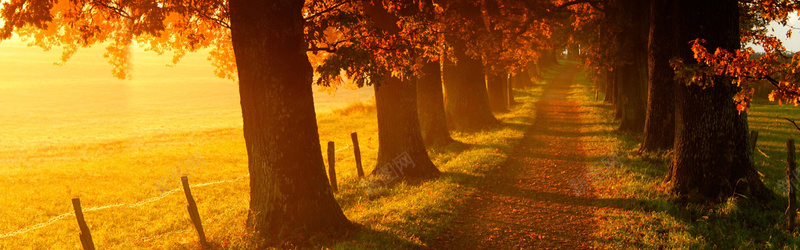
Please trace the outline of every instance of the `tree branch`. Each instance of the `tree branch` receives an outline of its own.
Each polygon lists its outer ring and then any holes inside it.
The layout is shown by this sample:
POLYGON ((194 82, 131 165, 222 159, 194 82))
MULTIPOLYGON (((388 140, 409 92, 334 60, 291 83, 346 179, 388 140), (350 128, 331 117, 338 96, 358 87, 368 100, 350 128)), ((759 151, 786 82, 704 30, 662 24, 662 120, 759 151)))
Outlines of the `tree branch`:
POLYGON ((567 2, 563 4, 558 6, 555 10, 556 11, 560 11, 572 5, 587 3, 594 8, 600 11, 605 12, 605 10, 598 5, 604 3, 604 1, 598 0, 575 0, 573 1, 567 2))
POLYGON ((100 6, 110 10, 116 13, 116 14, 125 18, 131 19, 132 18, 130 14, 124 10, 118 7, 115 7, 108 4, 106 4, 101 1, 94 1, 93 0, 92 5, 100 6))
POLYGON ((765 76, 762 78, 768 80, 771 84, 779 90, 789 93, 790 93, 796 96, 800 97, 800 93, 799 93, 796 91, 786 89, 781 87, 778 81, 773 78, 769 76, 765 76))
POLYGON ((308 16, 303 19, 307 21, 309 20, 317 17, 329 12, 333 11, 337 9, 341 6, 349 2, 347 1, 343 1, 341 2, 336 4, 326 9, 308 16))
POLYGON ((308 49, 308 51, 315 53, 319 51, 322 51, 332 53, 334 53, 338 50, 334 47, 327 46, 325 47, 319 47, 315 45, 311 45, 308 49))
POLYGON ((598 1, 594 1, 589 3, 591 7, 592 7, 597 10, 601 12, 606 12, 605 8, 600 6, 600 2, 598 1))
POLYGON ((216 23, 225 28, 230 29, 230 24, 216 17, 213 17, 202 12, 198 12, 198 13, 202 18, 210 20, 216 23))
POLYGON ((800 126, 798 126, 798 125, 795 121, 785 117, 782 118, 790 122, 794 125, 797 130, 800 130, 800 126))
POLYGON ((307 51, 310 51, 315 53, 319 51, 323 51, 333 53, 337 52, 338 48, 339 45, 346 42, 349 42, 355 39, 359 39, 364 37, 366 36, 357 36, 359 37, 355 37, 348 39, 340 40, 333 43, 324 43, 325 47, 321 47, 315 44, 310 45, 310 46, 307 51))
MULTIPOLYGON (((604 8, 599 7, 600 4, 604 4, 606 2, 602 0, 575 0, 568 2, 564 3, 556 7, 552 10, 547 10, 545 15, 542 15, 542 17, 548 17, 554 15, 554 14, 564 10, 568 7, 574 5, 586 3, 590 4, 594 8, 602 12, 606 12, 604 8)), ((515 36, 519 36, 526 32, 529 28, 535 21, 540 20, 540 18, 535 18, 531 17, 533 18, 528 19, 525 23, 521 25, 521 30, 516 33, 515 32, 515 36)))
MULTIPOLYGON (((799 97, 800 99, 800 92, 799 92, 781 87, 779 82, 775 79, 768 75, 767 75, 760 77, 749 76, 743 75, 745 76, 733 77, 734 78, 748 78, 758 80, 766 80, 777 89, 791 94, 799 97)), ((722 75, 711 75, 713 76, 726 77, 728 76, 722 75)))

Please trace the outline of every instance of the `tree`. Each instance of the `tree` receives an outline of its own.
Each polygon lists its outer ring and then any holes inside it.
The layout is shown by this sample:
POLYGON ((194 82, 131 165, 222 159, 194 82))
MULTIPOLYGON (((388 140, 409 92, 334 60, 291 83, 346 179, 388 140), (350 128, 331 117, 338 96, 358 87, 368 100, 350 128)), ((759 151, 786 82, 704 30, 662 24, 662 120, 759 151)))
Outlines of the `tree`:
POLYGON ((606 103, 614 104, 616 102, 615 97, 616 89, 617 85, 615 79, 614 72, 607 69, 602 69, 605 73, 605 82, 606 86, 605 93, 606 93, 604 101, 606 103))
POLYGON ((444 23, 462 23, 468 25, 448 26, 445 32, 445 39, 451 47, 451 53, 446 55, 442 70, 445 93, 445 108, 449 125, 452 129, 483 129, 496 126, 500 124, 491 112, 485 81, 484 66, 478 56, 468 54, 468 43, 477 41, 479 33, 474 33, 476 28, 485 33, 481 20, 482 16, 480 7, 472 3, 456 3, 452 1, 446 3, 445 10, 446 19, 444 23))
POLYGON ((508 83, 507 74, 493 72, 489 69, 485 69, 486 73, 485 74, 487 90, 491 109, 495 112, 507 112, 508 110, 509 97, 508 94, 508 83))
POLYGON ((333 196, 326 177, 320 147, 311 87, 312 68, 306 55, 307 44, 304 39, 304 20, 302 14, 303 1, 292 1, 270 2, 234 0, 230 2, 231 35, 238 71, 244 126, 244 133, 248 154, 251 183, 251 198, 248 223, 263 239, 280 240, 295 236, 306 237, 317 232, 336 233, 351 226, 333 196))
MULTIPOLYGON (((615 16, 613 12, 617 10, 607 2, 590 2, 590 4, 578 4, 570 6, 573 19, 572 24, 573 30, 570 31, 572 41, 581 44, 580 48, 581 52, 580 56, 587 71, 589 79, 595 82, 595 85, 603 86, 602 92, 605 92, 604 102, 612 104, 616 111, 619 106, 617 98, 618 92, 618 86, 616 74, 618 70, 617 64, 619 64, 620 46, 616 46, 614 42, 620 39, 616 38, 620 32, 620 28, 614 21, 615 16)), ((615 114, 620 114, 620 112, 615 112, 615 114)))
POLYGON ((116 53, 127 43, 125 38, 131 36, 157 52, 172 50, 176 52, 176 60, 188 51, 211 46, 213 62, 218 66, 218 75, 233 77, 230 72, 238 74, 246 146, 250 176, 250 206, 247 224, 259 239, 273 245, 285 242, 303 244, 308 238, 319 234, 339 235, 353 228, 334 198, 326 178, 320 147, 311 87, 312 69, 306 54, 307 44, 304 38, 303 0, 268 2, 247 0, 190 2, 128 2, 96 1, 88 2, 62 1, 54 2, 13 0, 4 4, 2 16, 5 21, 1 38, 8 38, 14 32, 26 37, 32 37, 39 46, 64 46, 66 56, 83 47, 112 40, 109 56, 116 68, 123 68, 124 53, 116 53))
MULTIPOLYGON (((509 97, 508 74, 516 74, 526 68, 531 60, 538 58, 551 58, 539 56, 539 51, 532 49, 544 43, 550 38, 551 26, 548 20, 562 9, 549 2, 534 2, 502 0, 470 1, 447 1, 444 5, 444 21, 446 25, 446 39, 453 53, 447 55, 443 71, 447 105, 448 120, 454 128, 481 129, 499 124, 489 111, 505 112, 513 97, 509 97)), ((551 52, 553 61, 555 54, 551 52)))
POLYGON ((645 87, 647 82, 647 41, 649 1, 631 0, 615 0, 609 6, 610 15, 614 18, 614 25, 620 25, 619 33, 614 43, 620 53, 615 70, 615 83, 619 85, 617 103, 621 118, 619 130, 640 133, 643 129, 645 121, 647 92, 645 87))
MULTIPOLYGON (((687 73, 678 73, 683 83, 690 82, 695 84, 678 84, 676 92, 675 121, 675 136, 673 160, 667 179, 671 190, 682 195, 698 194, 707 199, 718 200, 739 194, 758 199, 771 198, 771 193, 762 183, 750 157, 752 153, 748 148, 748 139, 746 113, 739 112, 734 97, 740 90, 731 77, 722 75, 712 75, 708 77, 688 77, 687 73)), ((700 38, 706 39, 710 47, 731 51, 740 49, 738 2, 733 0, 721 1, 691 1, 686 0, 678 2, 675 10, 670 12, 682 14, 674 23, 679 30, 678 44, 700 38)), ((679 54, 686 67, 701 67, 702 65, 688 62, 694 60, 692 51, 684 48, 679 54)))
POLYGON ((491 112, 486 89, 485 80, 483 72, 484 68, 480 60, 469 58, 466 54, 466 48, 457 41, 453 41, 454 45, 453 50, 458 63, 446 60, 442 70, 445 93, 445 109, 450 128, 465 130, 490 128, 499 125, 499 121, 494 116, 491 112))
POLYGON ((388 178, 389 184, 402 180, 421 180, 438 177, 440 173, 428 156, 421 134, 416 106, 416 81, 410 79, 406 81, 391 77, 379 85, 375 85, 376 105, 378 109, 379 144, 377 167, 372 171, 372 175, 384 175, 383 178, 388 178))
POLYGON ((422 75, 417 80, 417 105, 419 120, 419 124, 425 144, 429 146, 437 145, 443 146, 455 141, 451 137, 448 130, 444 105, 444 99, 442 83, 441 66, 441 62, 427 62, 421 67, 422 75))
MULTIPOLYGON (((346 15, 355 16, 358 21, 342 33, 341 42, 332 42, 339 45, 317 70, 321 75, 319 81, 323 84, 331 84, 341 80, 340 76, 342 71, 351 79, 363 86, 367 84, 373 85, 375 91, 379 136, 379 144, 377 164, 371 175, 384 179, 386 184, 392 184, 405 180, 413 181, 437 177, 440 173, 428 156, 422 136, 417 106, 417 78, 420 61, 428 60, 425 56, 438 55, 436 44, 441 44, 434 27, 426 25, 433 9, 430 3, 421 6, 402 1, 385 3, 377 1, 362 1, 357 5, 351 5, 346 15)), ((323 40, 318 43, 329 43, 323 40)), ((333 48, 330 44, 325 47, 333 48)))
POLYGON ((675 91, 674 73, 668 61, 677 54, 677 30, 673 19, 677 17, 678 13, 664 10, 673 10, 674 1, 666 0, 652 0, 651 5, 651 12, 648 54, 648 96, 646 117, 642 143, 639 150, 645 152, 649 151, 666 150, 672 148, 674 140, 675 125, 674 121, 675 91))
MULTIPOLYGON (((416 79, 408 79, 402 80, 392 76, 387 78, 383 83, 375 85, 376 106, 378 115, 379 145, 377 165, 372 174, 392 178, 392 174, 401 178, 389 179, 389 183, 399 180, 417 180, 438 177, 440 173, 428 156, 422 137, 417 107, 417 90, 416 79)), ((391 13, 380 3, 368 3, 364 1, 364 12, 372 18, 377 27, 393 35, 399 35, 401 28, 389 20, 398 20, 397 16, 391 13)), ((408 52, 413 59, 419 55, 413 52, 408 52)), ((390 67, 389 71, 397 70, 390 67)), ((420 9, 412 12, 419 13, 420 9)), ((396 39, 403 39, 396 37, 392 37, 396 39)), ((430 7, 428 11, 433 11, 430 7)))
POLYGON ((518 73, 513 75, 511 78, 512 83, 511 85, 515 88, 520 89, 524 89, 532 87, 534 85, 531 79, 531 76, 529 72, 529 67, 525 67, 523 70, 518 73))
POLYGON ((628 132, 641 133, 645 122, 647 93, 646 89, 647 79, 647 54, 649 1, 619 0, 607 1, 573 1, 577 4, 572 5, 575 31, 572 35, 572 41, 581 45, 580 50, 580 58, 584 59, 584 63, 590 70, 589 78, 596 82, 595 86, 601 86, 597 83, 604 77, 605 102, 613 104, 615 118, 620 119, 619 130, 628 132))

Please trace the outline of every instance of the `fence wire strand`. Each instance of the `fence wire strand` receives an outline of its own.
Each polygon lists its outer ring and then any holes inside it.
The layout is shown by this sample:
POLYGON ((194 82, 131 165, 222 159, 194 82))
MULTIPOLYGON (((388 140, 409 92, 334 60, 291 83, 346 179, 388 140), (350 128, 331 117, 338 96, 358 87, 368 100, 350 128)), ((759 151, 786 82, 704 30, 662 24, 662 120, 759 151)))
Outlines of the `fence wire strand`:
MULTIPOLYGON (((141 206, 150 203, 155 202, 175 193, 182 191, 182 186, 168 191, 166 191, 159 195, 154 197, 134 203, 120 203, 107 205, 98 207, 94 207, 83 209, 83 212, 89 212, 113 208, 125 207, 132 208, 141 206)), ((75 216, 74 212, 69 212, 53 217, 46 221, 29 227, 6 233, 0 235, 0 239, 1 239, 27 233, 31 231, 43 228, 67 217, 75 216)), ((250 176, 249 174, 233 179, 190 185, 190 187, 201 187, 218 184, 235 182, 250 176)), ((344 150, 352 148, 352 144, 346 147, 336 150, 337 153, 344 150)), ((378 151, 376 150, 362 145, 361 148, 371 151, 378 151)), ((352 156, 339 160, 346 160, 352 158, 352 156)), ((327 152, 322 153, 326 156, 327 152)))
MULTIPOLYGON (((120 203, 83 209, 83 212, 89 212, 112 208, 125 207, 132 208, 137 207, 163 199, 172 194, 183 191, 182 186, 165 192, 158 196, 152 197, 151 198, 134 203, 120 203)), ((33 226, 4 234, 0 234, 0 239, 14 236, 27 233, 31 231, 43 228, 67 217, 75 216, 74 212, 68 212, 51 218, 45 222, 37 224, 33 226)), ((234 179, 224 180, 190 185, 190 187, 201 187, 225 183, 232 183, 243 179, 250 176, 248 174, 234 179)))

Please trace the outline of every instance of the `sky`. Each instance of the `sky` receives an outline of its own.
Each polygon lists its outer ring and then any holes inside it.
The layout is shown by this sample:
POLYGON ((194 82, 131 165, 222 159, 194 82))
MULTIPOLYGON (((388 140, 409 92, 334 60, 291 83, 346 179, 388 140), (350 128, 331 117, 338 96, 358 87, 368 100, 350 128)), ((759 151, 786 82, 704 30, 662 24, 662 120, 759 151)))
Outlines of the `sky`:
MULTIPOLYGON (((771 29, 772 33, 782 41, 784 46, 787 50, 792 51, 800 51, 800 30, 796 29, 800 27, 800 21, 798 16, 796 12, 791 14, 787 26, 783 26, 775 22, 772 23, 767 27, 771 29), (788 39, 786 36, 787 31, 792 27, 796 27, 793 31, 793 35, 791 39, 788 39)), ((762 51, 764 50, 758 47, 753 47, 757 51, 762 51)))

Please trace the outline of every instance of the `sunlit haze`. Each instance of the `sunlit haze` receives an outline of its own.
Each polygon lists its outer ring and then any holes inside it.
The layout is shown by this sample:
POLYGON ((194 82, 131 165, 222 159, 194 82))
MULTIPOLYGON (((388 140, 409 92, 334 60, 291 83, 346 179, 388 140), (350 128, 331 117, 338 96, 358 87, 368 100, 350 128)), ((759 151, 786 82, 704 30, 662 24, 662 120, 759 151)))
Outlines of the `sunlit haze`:
MULTIPOLYGON (((60 60, 60 49, 44 52, 39 47, 28 47, 15 37, 0 44, 0 73, 3 77, 0 87, 0 133, 3 139, 3 147, 14 147, 47 144, 92 142, 155 134, 229 127, 241 127, 241 115, 237 83, 215 77, 206 51, 189 54, 173 68, 165 66, 171 61, 171 55, 158 56, 154 53, 135 48, 132 53, 133 63, 132 80, 121 80, 111 76, 111 66, 103 56, 105 50, 101 45, 79 50, 64 66, 53 65, 60 60)), ((315 91, 316 104, 318 112, 326 112, 353 102, 370 100, 372 93, 371 87, 356 91, 341 90, 334 96, 315 91)))
POLYGON ((774 0, 736 1, 559 0, 536 1, 502 0, 413 1, 281 0, 194 1, 52 0, 0 0, 0 4, 13 2, 0 19, 0 25, 26 26, 14 32, 37 39, 33 42, 13 36, 0 44, 0 249, 562 249, 798 249, 796 185, 800 172, 795 165, 800 106, 799 57, 783 58, 773 37, 780 38, 788 51, 800 51, 800 38, 787 39, 786 32, 800 27, 800 16, 792 12, 787 25, 769 24, 768 54, 741 53, 738 21, 743 10, 768 17, 800 10, 800 6, 774 0), (698 37, 724 49, 702 48, 698 37), (234 74, 240 81, 217 78, 234 74), (174 51, 183 58, 173 66, 174 51), (142 47, 167 52, 161 56, 142 47))

